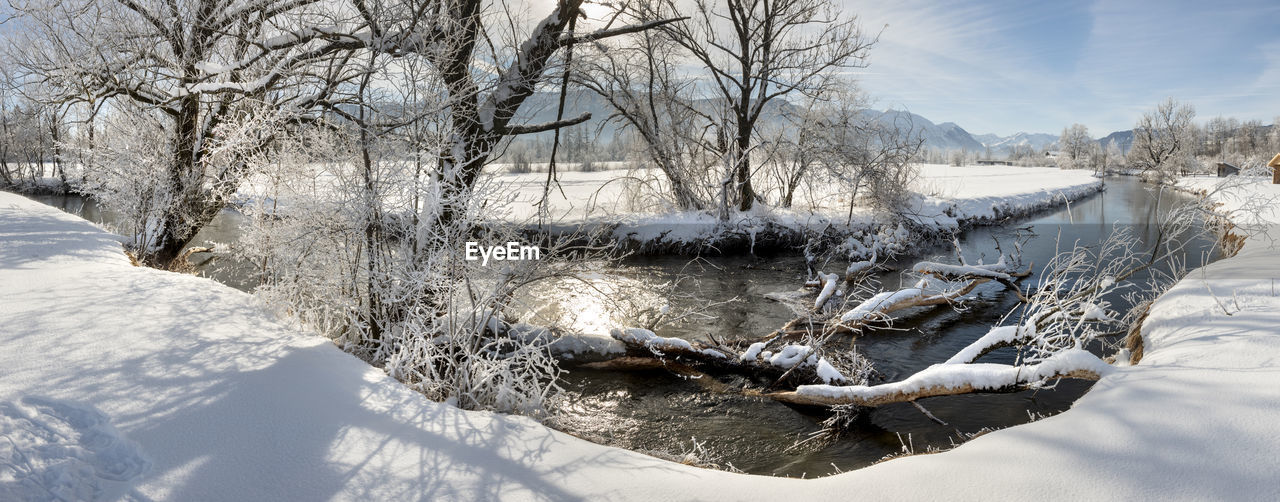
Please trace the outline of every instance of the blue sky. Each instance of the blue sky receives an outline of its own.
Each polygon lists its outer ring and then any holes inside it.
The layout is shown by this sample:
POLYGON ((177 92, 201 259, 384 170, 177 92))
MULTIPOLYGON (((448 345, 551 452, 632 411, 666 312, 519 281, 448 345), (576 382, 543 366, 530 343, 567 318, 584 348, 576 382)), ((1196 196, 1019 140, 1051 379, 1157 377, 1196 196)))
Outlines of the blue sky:
POLYGON ((857 14, 865 31, 883 30, 879 44, 871 51, 870 67, 858 71, 858 79, 880 108, 906 108, 935 122, 954 121, 972 133, 1057 132, 1070 123, 1084 123, 1095 137, 1131 127, 1140 115, 1168 96, 1195 105, 1198 121, 1219 115, 1272 122, 1280 113, 1280 1, 1249 2, 1029 1, 886 1, 836 0, 848 14, 857 14))

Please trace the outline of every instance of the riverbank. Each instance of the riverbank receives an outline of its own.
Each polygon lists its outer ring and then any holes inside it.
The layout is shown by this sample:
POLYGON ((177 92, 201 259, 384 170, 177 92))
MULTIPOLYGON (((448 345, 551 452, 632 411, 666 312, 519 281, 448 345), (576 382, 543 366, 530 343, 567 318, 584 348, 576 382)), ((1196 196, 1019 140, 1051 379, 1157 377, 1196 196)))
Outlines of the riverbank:
MULTIPOLYGON (((912 189, 918 194, 897 215, 863 207, 849 208, 849 202, 838 186, 820 186, 799 190, 792 208, 768 207, 762 204, 745 213, 733 211, 726 221, 718 218, 716 211, 677 211, 666 208, 640 207, 627 183, 637 183, 631 171, 621 169, 587 172, 566 172, 559 174, 559 189, 553 187, 544 224, 556 231, 572 232, 584 225, 608 227, 610 237, 616 244, 645 253, 745 253, 801 246, 814 237, 849 248, 849 258, 865 259, 879 249, 881 256, 909 243, 937 240, 969 226, 991 224, 1061 206, 1103 190, 1103 182, 1089 171, 1039 167, 923 165, 912 189)), ((546 180, 546 173, 494 174, 488 180, 515 194, 505 219, 525 225, 538 225, 538 212, 546 180)))
POLYGON ((1277 416, 1280 411, 1280 368, 1273 363, 1280 355, 1280 261, 1265 238, 1249 239, 1240 254, 1193 272, 1157 302, 1142 329, 1147 353, 1139 365, 1112 370, 1065 414, 984 435, 947 453, 901 458, 849 473, 813 480, 774 478, 704 470, 582 441, 522 418, 465 411, 427 400, 324 340, 275 320, 247 295, 210 280, 130 266, 117 238, 78 218, 16 195, 0 193, 0 392, 0 458, 0 499, 49 498, 45 493, 165 500, 208 499, 288 499, 734 500, 819 499, 843 492, 871 498, 988 500, 994 498, 1280 499, 1277 416))

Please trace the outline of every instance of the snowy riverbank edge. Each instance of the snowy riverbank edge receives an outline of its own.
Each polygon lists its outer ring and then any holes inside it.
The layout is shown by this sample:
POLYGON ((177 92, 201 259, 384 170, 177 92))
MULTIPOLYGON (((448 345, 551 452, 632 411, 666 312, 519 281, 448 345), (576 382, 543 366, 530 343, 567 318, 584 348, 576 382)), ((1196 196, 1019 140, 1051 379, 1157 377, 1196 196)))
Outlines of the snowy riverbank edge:
POLYGON ((517 202, 510 218, 531 230, 549 228, 553 233, 570 234, 581 231, 583 227, 604 227, 608 241, 640 253, 665 254, 750 253, 802 246, 812 238, 838 242, 853 237, 849 258, 864 259, 871 256, 874 248, 892 249, 894 239, 916 242, 941 242, 956 232, 974 226, 994 224, 1066 205, 1104 190, 1104 182, 1087 171, 1034 168, 923 165, 922 184, 932 187, 936 195, 917 195, 897 215, 863 208, 851 212, 843 203, 832 205, 832 195, 786 208, 759 205, 745 213, 734 212, 725 220, 718 219, 714 210, 631 213, 625 209, 624 194, 609 191, 610 183, 627 171, 608 171, 564 174, 564 198, 551 198, 554 216, 550 223, 533 223, 533 207, 540 196, 543 181, 526 175, 502 175, 494 177, 515 193, 517 202))
POLYGON ((1280 259, 1262 239, 1250 240, 1240 254, 1193 272, 1156 303, 1143 329, 1147 354, 1138 365, 1113 371, 1063 415, 984 435, 950 452, 902 458, 841 475, 811 480, 782 479, 703 470, 576 439, 522 418, 465 411, 429 401, 320 338, 289 327, 262 310, 250 296, 206 279, 130 266, 115 237, 74 216, 12 194, 0 193, 0 374, 0 437, 0 483, 0 499, 92 486, 100 498, 266 500, 370 499, 511 500, 821 500, 839 493, 870 499, 1272 499, 1279 499, 1280 403, 1280 333, 1280 259), (34 433, 42 425, 69 431, 58 438, 34 433))

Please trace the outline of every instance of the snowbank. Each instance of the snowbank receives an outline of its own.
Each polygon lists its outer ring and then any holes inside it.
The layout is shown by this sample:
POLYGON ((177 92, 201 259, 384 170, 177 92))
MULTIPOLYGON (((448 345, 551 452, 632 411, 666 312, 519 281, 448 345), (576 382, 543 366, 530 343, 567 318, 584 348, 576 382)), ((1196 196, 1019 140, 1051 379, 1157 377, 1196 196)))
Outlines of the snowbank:
MULTIPOLYGON (((82 220, 18 196, 0 193, 0 404, 1 423, 63 420, 52 411, 38 417, 32 403, 69 403, 125 452, 138 468, 114 477, 93 467, 100 457, 90 444, 79 445, 81 468, 60 469, 58 462, 23 462, 46 450, 0 440, 0 495, 44 481, 94 483, 100 498, 267 500, 373 499, 516 500, 816 500, 843 493, 869 499, 1280 499, 1280 385, 1280 285, 1278 252, 1251 238, 1240 255, 1193 272, 1155 304, 1145 325, 1146 356, 1138 365, 1113 369, 1065 414, 979 437, 951 452, 902 458, 841 475, 809 480, 781 479, 704 470, 579 440, 522 418, 464 411, 427 400, 323 340, 292 329, 269 316, 247 295, 205 279, 130 266, 115 238, 82 220)), ((81 432, 67 440, 90 443, 81 432)))
MULTIPOLYGON (((718 240, 717 247, 754 247, 759 239, 772 238, 785 241, 804 241, 804 233, 839 229, 842 234, 873 233, 885 225, 897 224, 890 217, 859 206, 850 214, 847 198, 834 185, 824 185, 816 193, 800 193, 792 209, 758 206, 748 213, 734 213, 728 222, 722 222, 709 212, 665 210, 661 208, 636 208, 628 196, 627 183, 637 183, 624 168, 604 171, 559 173, 561 191, 553 189, 549 199, 548 223, 554 228, 572 229, 583 223, 614 225, 614 238, 648 247, 684 248, 713 239, 729 239, 732 245, 718 240)), ((1087 171, 1001 166, 967 166, 923 165, 917 189, 921 194, 905 211, 918 227, 948 232, 964 225, 987 223, 1056 206, 1093 194, 1102 188, 1102 181, 1087 171)), ((505 217, 515 222, 535 221, 546 180, 546 173, 493 174, 487 179, 514 192, 515 201, 505 217)), ((866 249, 851 254, 868 257, 876 250, 866 249)), ((874 240, 856 245, 879 245, 874 240)))

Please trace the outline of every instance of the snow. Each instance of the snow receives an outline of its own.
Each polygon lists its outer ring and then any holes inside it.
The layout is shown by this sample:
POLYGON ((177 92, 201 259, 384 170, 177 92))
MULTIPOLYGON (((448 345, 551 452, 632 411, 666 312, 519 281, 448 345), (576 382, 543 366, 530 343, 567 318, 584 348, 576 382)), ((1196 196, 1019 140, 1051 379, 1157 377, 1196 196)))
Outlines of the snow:
POLYGON ((0 500, 35 500, 53 498, 65 500, 107 500, 121 496, 113 488, 138 477, 149 469, 150 463, 140 452, 137 445, 121 435, 109 422, 109 418, 91 406, 27 395, 19 402, 0 402, 0 437, 8 440, 0 444, 0 500))
POLYGON ((1105 291, 1110 289, 1115 283, 1115 277, 1108 275, 1103 277, 1100 281, 1098 288, 1101 291, 1105 291))
POLYGON ((973 361, 987 348, 1002 343, 1008 343, 1020 338, 1020 334, 1027 335, 1029 329, 1031 334, 1034 334, 1034 323, 1029 323, 1020 331, 1017 326, 998 326, 991 329, 984 335, 948 359, 944 364, 965 364, 973 361))
POLYGON ((887 291, 879 293, 861 303, 853 309, 841 316, 841 322, 864 321, 885 308, 901 301, 923 295, 923 290, 919 288, 906 288, 898 291, 887 291))
POLYGON ((915 272, 923 274, 934 274, 952 277, 969 276, 996 279, 1010 280, 1012 278, 1008 274, 992 269, 996 266, 1003 266, 1003 263, 990 266, 977 266, 955 265, 932 262, 918 262, 914 268, 915 272))
POLYGON ((965 364, 936 364, 916 373, 902 381, 869 386, 804 385, 797 388, 796 393, 802 395, 836 398, 869 400, 879 397, 900 394, 910 394, 933 388, 955 388, 965 385, 978 389, 993 390, 1017 384, 1034 382, 1073 370, 1086 370, 1105 375, 1113 368, 1084 349, 1072 349, 1055 354, 1038 364, 1023 366, 985 363, 965 364))
POLYGON ((847 277, 872 269, 875 265, 874 260, 867 260, 863 261, 856 261, 850 263, 845 272, 847 277))
POLYGON ((667 338, 658 336, 653 332, 649 330, 640 328, 631 328, 619 329, 615 328, 610 330, 610 335, 614 338, 625 343, 639 345, 660 351, 675 350, 694 351, 693 347, 688 341, 677 338, 667 338))
POLYGON ((1082 313, 1080 317, 1081 321, 1112 321, 1113 319, 1109 316, 1104 308, 1096 304, 1086 302, 1081 304, 1081 309, 1082 313))
MULTIPOLYGON (((725 226, 746 236, 770 227, 821 231, 831 226, 872 229, 892 219, 863 208, 856 208, 850 223, 848 202, 834 184, 824 184, 820 192, 798 194, 793 209, 758 206, 745 214, 734 214, 726 224, 711 214, 658 207, 636 207, 626 188, 639 182, 636 178, 655 175, 647 170, 630 171, 617 164, 608 164, 612 169, 592 172, 558 171, 560 190, 552 189, 548 219, 554 225, 571 227, 583 222, 615 224, 614 237, 645 243, 691 243, 715 234, 725 226)), ((963 224, 988 222, 1081 198, 1100 190, 1101 182, 1086 171, 1004 166, 968 166, 922 165, 918 191, 929 194, 917 199, 906 212, 922 226, 948 230, 963 224), (946 187, 945 192, 931 187, 946 187)), ((518 222, 536 220, 547 173, 506 174, 499 164, 486 179, 515 192, 514 210, 502 217, 518 222)), ((851 242, 855 256, 868 257, 879 250, 881 239, 902 248, 911 244, 908 231, 899 226, 879 235, 863 235, 869 242, 851 242)))
POLYGON ((814 308, 821 308, 831 297, 835 292, 840 277, 834 273, 826 274, 818 273, 821 278, 821 282, 823 286, 821 291, 815 300, 814 308))
MULTIPOLYGON (((949 452, 900 458, 844 474, 809 480, 769 478, 701 469, 584 441, 522 418, 462 410, 426 399, 327 342, 276 320, 247 295, 205 279, 130 266, 115 238, 82 220, 10 193, 0 197, 0 403, 23 403, 24 414, 47 424, 61 419, 31 403, 75 403, 75 409, 101 412, 100 429, 152 465, 128 481, 99 480, 105 494, 156 500, 225 499, 229 500, 420 499, 461 500, 821 500, 835 493, 856 493, 860 499, 973 500, 1011 499, 1280 500, 1280 426, 1280 335, 1280 263, 1266 238, 1250 238, 1239 255, 1196 270, 1155 303, 1143 327, 1145 357, 1136 365, 1114 368, 1066 412, 1028 424, 985 434, 949 452), (1232 311, 1214 301, 1209 285, 1232 311)), ((12 461, 0 460, 0 487, 17 490, 9 476, 12 461)), ((74 457, 90 466, 101 457, 84 449, 74 457)), ((1256 190, 1280 195, 1280 187, 1257 185, 1256 190)), ((87 477, 88 467, 70 471, 87 477)))
POLYGON ((820 358, 817 364, 816 371, 817 376, 825 383, 829 384, 842 382, 846 380, 846 377, 835 368, 830 363, 826 358, 820 358))
POLYGON ((803 362, 811 355, 812 350, 809 346, 801 345, 788 345, 774 355, 769 359, 769 363, 774 366, 790 369, 803 362))
POLYGON ((766 342, 756 342, 751 344, 746 351, 740 356, 740 360, 745 361, 755 361, 761 354, 761 352, 766 345, 766 342))
POLYGON ((526 341, 538 340, 543 341, 550 340, 547 346, 553 355, 565 359, 572 359, 578 361, 587 361, 625 354, 626 348, 620 341, 610 336, 598 334, 580 333, 554 334, 545 327, 521 323, 510 325, 508 333, 514 338, 526 341))

